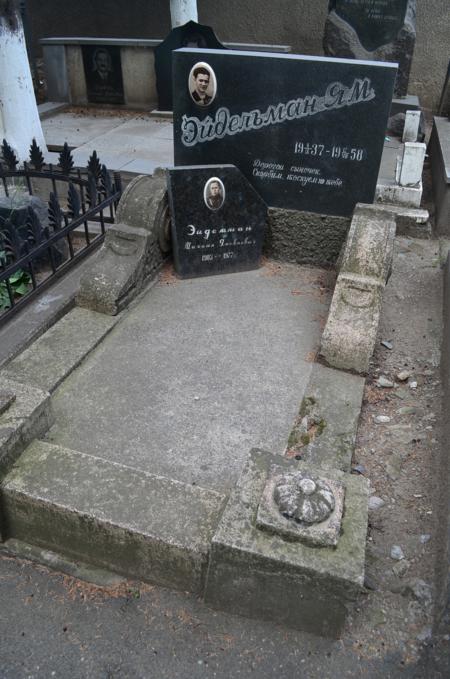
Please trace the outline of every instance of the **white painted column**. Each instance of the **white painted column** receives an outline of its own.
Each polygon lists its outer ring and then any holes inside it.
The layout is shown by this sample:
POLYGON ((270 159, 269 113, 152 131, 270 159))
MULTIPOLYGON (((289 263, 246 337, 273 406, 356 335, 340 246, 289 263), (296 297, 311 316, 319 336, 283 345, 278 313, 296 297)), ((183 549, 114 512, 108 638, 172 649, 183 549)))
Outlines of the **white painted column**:
POLYGON ((17 11, 12 11, 8 17, 0 13, 0 144, 5 138, 16 153, 20 162, 28 159, 30 146, 34 137, 44 154, 47 149, 38 112, 30 70, 21 18, 17 11))
POLYGON ((170 0, 170 7, 172 28, 183 25, 191 20, 198 23, 197 0, 170 0))
POLYGON ((405 116, 405 122, 402 139, 403 142, 417 142, 417 139, 419 130, 421 113, 419 110, 407 110, 405 116))
POLYGON ((400 186, 415 186, 421 181, 426 150, 426 144, 420 143, 406 142, 404 148, 400 171, 399 182, 400 186))

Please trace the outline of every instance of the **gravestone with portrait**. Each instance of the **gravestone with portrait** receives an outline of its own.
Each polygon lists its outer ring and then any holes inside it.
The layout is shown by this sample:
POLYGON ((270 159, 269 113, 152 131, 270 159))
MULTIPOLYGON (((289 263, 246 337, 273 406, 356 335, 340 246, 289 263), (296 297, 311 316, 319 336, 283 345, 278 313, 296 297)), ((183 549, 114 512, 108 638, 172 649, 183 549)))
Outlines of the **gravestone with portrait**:
POLYGON ((168 170, 168 190, 171 215, 173 256, 176 271, 182 277, 189 277, 242 271, 257 268, 260 260, 267 218, 267 207, 261 198, 236 167, 230 165, 182 167, 168 170))
POLYGON ((160 110, 167 111, 171 111, 173 106, 172 83, 172 51, 184 47, 194 47, 198 49, 225 49, 224 45, 218 40, 212 28, 189 20, 186 24, 177 27, 172 30, 162 43, 155 48, 155 61, 156 83, 158 98, 158 106, 160 110))
POLYGON ((416 0, 329 0, 329 13, 325 26, 323 45, 325 54, 335 57, 378 60, 399 63, 399 68, 395 88, 395 95, 401 97, 406 96, 416 37, 416 0))
POLYGON ((91 103, 106 104, 124 104, 124 93, 122 72, 120 51, 120 47, 116 46, 82 45, 82 51, 88 101, 91 103))
POLYGON ((212 50, 206 54, 191 48, 174 52, 174 133, 175 165, 232 163, 240 169, 269 206, 333 215, 350 216, 357 202, 373 202, 388 116, 391 104, 396 68, 393 64, 313 57, 212 50), (204 92, 199 89, 198 74, 204 71, 209 74, 204 92))

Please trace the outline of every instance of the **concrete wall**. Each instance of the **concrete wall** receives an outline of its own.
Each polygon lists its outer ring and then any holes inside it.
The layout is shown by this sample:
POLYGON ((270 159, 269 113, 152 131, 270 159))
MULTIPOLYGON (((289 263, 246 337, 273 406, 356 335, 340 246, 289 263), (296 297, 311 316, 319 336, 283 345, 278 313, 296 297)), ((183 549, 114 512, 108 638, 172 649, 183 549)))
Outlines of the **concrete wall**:
MULTIPOLYGON (((292 46, 293 52, 321 55, 323 29, 327 12, 328 0, 279 0, 275 3, 271 0, 198 0, 199 21, 212 26, 221 40, 233 42, 246 42, 288 44, 292 46)), ((43 37, 69 36, 98 37, 164 38, 170 29, 169 0, 73 0, 69 3, 58 0, 27 0, 30 30, 35 53, 39 53, 38 40, 43 37)), ((448 19, 448 0, 418 0, 417 41, 410 82, 410 93, 419 95, 424 106, 436 110, 444 80, 449 56, 448 49, 450 42, 450 23, 448 19)))

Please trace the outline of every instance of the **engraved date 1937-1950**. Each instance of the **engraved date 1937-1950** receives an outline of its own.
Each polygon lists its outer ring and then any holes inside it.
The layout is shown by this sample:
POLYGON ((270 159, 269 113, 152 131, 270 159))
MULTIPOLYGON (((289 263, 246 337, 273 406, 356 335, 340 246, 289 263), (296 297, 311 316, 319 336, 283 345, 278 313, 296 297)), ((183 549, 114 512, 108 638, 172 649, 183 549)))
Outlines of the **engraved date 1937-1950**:
POLYGON ((333 145, 329 147, 323 144, 305 142, 301 141, 296 141, 294 147, 294 152, 301 155, 329 157, 335 159, 340 159, 354 161, 360 161, 364 160, 366 154, 365 149, 359 148, 354 148, 346 146, 333 145))

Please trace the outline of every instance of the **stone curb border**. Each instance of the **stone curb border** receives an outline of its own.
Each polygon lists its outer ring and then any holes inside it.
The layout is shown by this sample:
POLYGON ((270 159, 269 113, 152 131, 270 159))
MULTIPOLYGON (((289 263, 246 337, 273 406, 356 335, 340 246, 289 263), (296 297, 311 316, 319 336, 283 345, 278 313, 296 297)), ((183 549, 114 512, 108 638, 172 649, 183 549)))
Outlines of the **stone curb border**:
POLYGON ((435 592, 434 625, 436 631, 448 605, 450 594, 450 463, 450 452, 450 249, 444 267, 443 294, 443 329, 441 363, 442 397, 442 410, 443 430, 438 463, 440 482, 435 505, 438 549, 435 566, 435 592))

